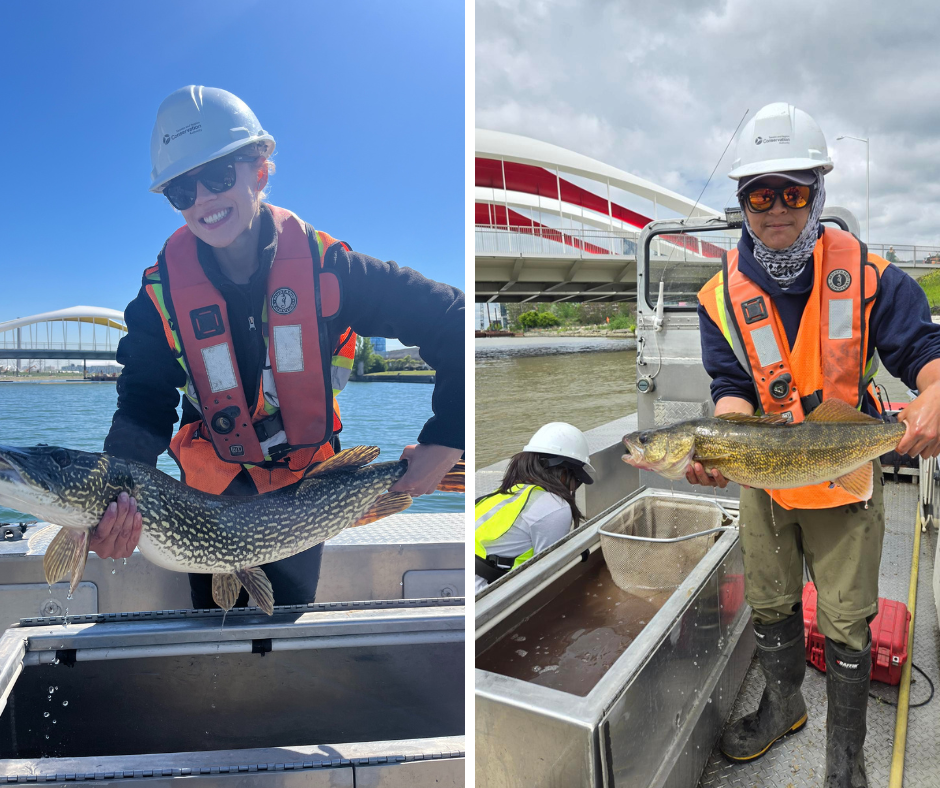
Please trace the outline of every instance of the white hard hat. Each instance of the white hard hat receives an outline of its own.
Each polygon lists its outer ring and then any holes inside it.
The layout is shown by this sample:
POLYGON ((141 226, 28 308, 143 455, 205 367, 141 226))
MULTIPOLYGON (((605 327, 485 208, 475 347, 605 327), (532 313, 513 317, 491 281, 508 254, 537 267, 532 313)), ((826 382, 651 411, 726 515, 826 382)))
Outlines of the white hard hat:
POLYGON ((820 169, 827 174, 833 167, 822 131, 810 115, 787 103, 773 103, 761 108, 744 127, 737 142, 730 178, 738 180, 754 175, 820 169))
POLYGON ((523 451, 547 454, 568 458, 583 464, 584 469, 592 476, 596 473, 590 462, 590 453, 587 440, 583 433, 575 427, 567 423, 555 422, 544 425, 533 435, 528 444, 524 447, 523 451))
POLYGON ((152 182, 149 190, 159 194, 169 181, 187 171, 253 143, 262 143, 267 147, 263 154, 269 157, 275 147, 274 138, 263 129, 251 109, 238 97, 222 89, 191 85, 173 92, 160 105, 151 138, 152 182))

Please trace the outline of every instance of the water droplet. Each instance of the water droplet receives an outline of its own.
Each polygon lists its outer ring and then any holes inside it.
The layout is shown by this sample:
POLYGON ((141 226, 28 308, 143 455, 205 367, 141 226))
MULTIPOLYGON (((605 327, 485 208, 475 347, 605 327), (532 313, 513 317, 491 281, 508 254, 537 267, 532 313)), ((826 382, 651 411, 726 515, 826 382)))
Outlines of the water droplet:
POLYGON ((50 716, 50 712, 46 711, 43 716, 47 718, 50 716))
POLYGON ((47 700, 51 701, 52 697, 50 694, 48 697, 47 695, 47 700))
POLYGON ((53 724, 56 724, 57 721, 54 718, 52 721, 53 724))
POLYGON ((116 574, 116 570, 114 569, 112 569, 111 572, 112 575, 116 574))
POLYGON ((67 600, 71 601, 73 598, 72 592, 70 591, 67 595, 67 600))
POLYGON ((57 686, 55 686, 55 690, 57 690, 60 688, 57 686))
POLYGON ((63 701, 62 705, 65 707, 66 706, 68 706, 68 701, 66 700, 67 701, 63 701))
POLYGON ((53 662, 52 664, 54 665, 58 665, 60 662, 60 661, 57 657, 53 662))
POLYGON ((125 567, 127 563, 127 559, 126 556, 123 560, 123 565, 125 565, 125 567))
POLYGON ((48 691, 50 694, 54 692, 55 691, 55 687, 50 685, 48 689, 48 691))
POLYGON ((45 739, 49 739, 50 738, 48 734, 46 734, 45 737, 45 739))

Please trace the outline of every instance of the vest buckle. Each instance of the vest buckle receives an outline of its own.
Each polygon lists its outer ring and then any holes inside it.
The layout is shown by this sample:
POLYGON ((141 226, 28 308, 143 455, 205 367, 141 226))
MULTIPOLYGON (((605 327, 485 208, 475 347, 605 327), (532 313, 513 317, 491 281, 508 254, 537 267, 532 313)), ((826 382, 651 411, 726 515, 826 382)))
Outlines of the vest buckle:
POLYGON ((742 303, 742 308, 746 324, 751 324, 767 318, 768 314, 767 308, 763 296, 759 296, 742 303))

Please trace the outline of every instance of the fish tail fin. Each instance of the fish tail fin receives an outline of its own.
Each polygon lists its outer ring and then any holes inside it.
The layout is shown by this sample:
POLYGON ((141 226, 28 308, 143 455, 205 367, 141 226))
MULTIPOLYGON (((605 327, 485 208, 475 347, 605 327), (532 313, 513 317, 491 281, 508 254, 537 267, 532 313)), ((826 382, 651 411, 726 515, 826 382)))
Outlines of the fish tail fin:
POLYGON ((465 492, 465 462, 460 459, 451 470, 447 472, 441 480, 436 489, 437 491, 456 492, 465 492))
POLYGON ((90 531, 86 530, 79 531, 63 527, 53 539, 47 549, 43 561, 45 579, 50 586, 66 578, 70 578, 70 593, 74 593, 81 579, 86 564, 90 540, 90 531))
POLYGON ((379 497, 365 513, 351 527, 359 526, 371 523, 390 515, 403 511, 411 505, 412 501, 411 495, 407 493, 385 493, 379 497))

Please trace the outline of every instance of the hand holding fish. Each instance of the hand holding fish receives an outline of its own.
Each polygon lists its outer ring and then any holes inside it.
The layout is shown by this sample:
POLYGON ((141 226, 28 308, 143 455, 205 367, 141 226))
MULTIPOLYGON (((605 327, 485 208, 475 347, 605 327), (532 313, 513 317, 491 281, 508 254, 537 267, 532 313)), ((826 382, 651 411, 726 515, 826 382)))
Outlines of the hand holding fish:
POLYGON ((102 559, 114 559, 131 557, 138 543, 142 532, 142 515, 138 512, 136 499, 130 496, 125 492, 121 492, 116 501, 111 502, 92 534, 89 543, 89 550, 96 553, 102 559))
MULTIPOLYGON (((707 471, 701 462, 692 461, 686 473, 686 478, 689 483, 704 486, 716 486, 723 489, 727 486, 728 481, 718 469, 714 468, 707 471)), ((742 415, 753 415, 755 409, 748 401, 737 397, 723 397, 715 404, 715 416, 719 417, 726 414, 735 413, 742 415)))
POLYGON ((399 458, 408 462, 408 469, 402 478, 389 488, 390 492, 408 493, 413 496, 427 495, 435 491, 443 478, 460 459, 463 454, 462 450, 434 444, 419 444, 406 447, 399 458))
POLYGON ((934 457, 940 455, 940 359, 929 362, 923 367, 917 377, 917 383, 920 394, 899 413, 898 420, 907 425, 907 431, 897 447, 897 453, 911 456, 934 457))

